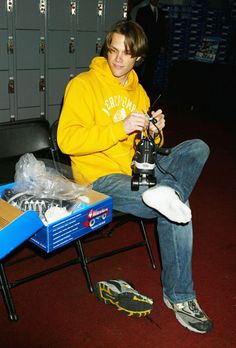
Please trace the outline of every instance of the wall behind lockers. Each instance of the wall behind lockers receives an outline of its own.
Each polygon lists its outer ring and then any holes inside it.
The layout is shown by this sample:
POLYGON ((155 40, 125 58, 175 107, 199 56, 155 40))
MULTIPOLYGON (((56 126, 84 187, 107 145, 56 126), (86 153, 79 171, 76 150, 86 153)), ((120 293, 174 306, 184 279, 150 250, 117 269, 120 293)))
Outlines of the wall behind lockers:
POLYGON ((65 88, 69 80, 81 71, 87 70, 92 57, 99 55, 106 32, 115 21, 127 17, 127 1, 120 0, 5 0, 0 0, 0 122, 4 122, 37 117, 47 118, 51 123, 58 118, 65 88))
POLYGON ((195 55, 201 44, 204 37, 219 37, 219 46, 215 60, 215 63, 224 64, 235 64, 236 26, 236 0, 160 0, 160 4, 166 15, 168 26, 168 43, 166 53, 160 56, 158 62, 158 67, 155 74, 155 80, 157 87, 165 91, 168 87, 168 78, 170 71, 176 62, 183 61, 195 60, 195 55))

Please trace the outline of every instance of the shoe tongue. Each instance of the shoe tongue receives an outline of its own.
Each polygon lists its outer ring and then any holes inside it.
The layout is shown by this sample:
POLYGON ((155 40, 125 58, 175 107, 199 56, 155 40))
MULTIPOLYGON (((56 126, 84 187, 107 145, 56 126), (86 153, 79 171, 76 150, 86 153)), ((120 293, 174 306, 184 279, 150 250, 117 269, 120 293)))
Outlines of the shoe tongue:
POLYGON ((189 302, 184 302, 182 303, 177 303, 176 306, 178 309, 183 309, 188 303, 189 302))

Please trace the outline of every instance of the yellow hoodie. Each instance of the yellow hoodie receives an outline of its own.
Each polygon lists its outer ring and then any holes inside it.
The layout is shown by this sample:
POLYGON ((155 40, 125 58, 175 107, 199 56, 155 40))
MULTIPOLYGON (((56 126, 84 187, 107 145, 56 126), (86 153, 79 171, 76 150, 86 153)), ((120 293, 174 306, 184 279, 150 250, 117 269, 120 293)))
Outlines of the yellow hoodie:
POLYGON ((65 93, 63 106, 59 121, 58 130, 58 143, 61 150, 70 156, 71 160, 73 174, 76 181, 81 184, 88 184, 103 176, 116 173, 120 173, 131 175, 131 164, 134 153, 134 140, 135 134, 127 135, 124 129, 122 120, 134 111, 145 112, 149 109, 149 99, 146 93, 142 87, 138 82, 137 76, 134 70, 129 73, 127 85, 123 86, 116 77, 113 76, 106 59, 102 57, 97 57, 92 60, 89 71, 81 73, 70 81, 67 86, 65 93))

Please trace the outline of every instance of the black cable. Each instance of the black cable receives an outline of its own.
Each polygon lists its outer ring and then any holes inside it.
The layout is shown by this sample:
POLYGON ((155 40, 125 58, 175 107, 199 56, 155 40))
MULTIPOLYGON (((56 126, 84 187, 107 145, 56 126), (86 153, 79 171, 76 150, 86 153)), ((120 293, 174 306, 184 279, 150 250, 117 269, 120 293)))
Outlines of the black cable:
MULTIPOLYGON (((147 133, 150 140, 154 143, 155 147, 157 153, 164 155, 169 155, 170 151, 171 153, 171 148, 161 148, 156 144, 155 143, 154 139, 151 135, 149 129, 150 129, 148 125, 148 128, 147 133)), ((155 158, 155 163, 157 168, 158 168, 161 173, 169 175, 176 181, 177 181, 176 177, 171 173, 162 167, 156 157, 155 158)), ((159 135, 160 139, 160 144, 162 141, 162 134, 160 130, 157 126, 156 123, 157 123, 156 119, 152 118, 153 119, 149 119, 149 126, 151 121, 154 126, 155 126, 158 132, 154 134, 159 135)))

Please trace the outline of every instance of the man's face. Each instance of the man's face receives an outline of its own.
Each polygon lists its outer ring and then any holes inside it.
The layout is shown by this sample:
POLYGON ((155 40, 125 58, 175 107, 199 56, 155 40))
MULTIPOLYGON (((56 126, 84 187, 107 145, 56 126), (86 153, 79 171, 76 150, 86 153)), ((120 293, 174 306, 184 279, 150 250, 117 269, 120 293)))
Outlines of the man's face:
POLYGON ((150 0, 150 4, 154 6, 157 6, 159 1, 160 0, 150 0))
POLYGON ((114 33, 112 37, 112 39, 109 50, 108 49, 107 61, 112 73, 122 84, 126 83, 129 72, 133 69, 136 59, 135 57, 132 58, 130 52, 126 50, 125 45, 125 36, 120 34, 114 33))

